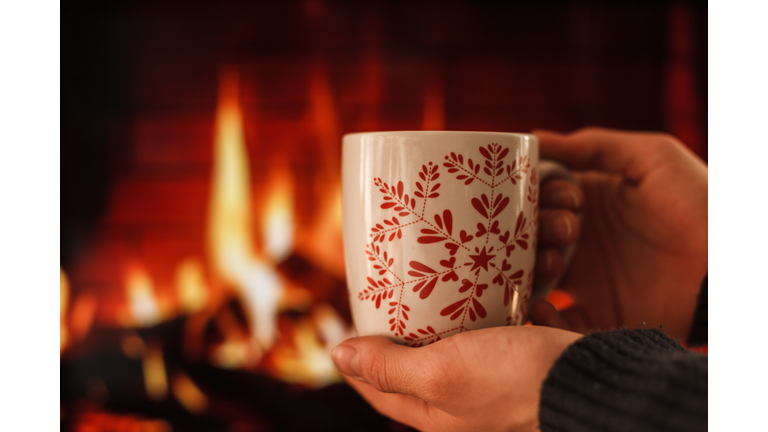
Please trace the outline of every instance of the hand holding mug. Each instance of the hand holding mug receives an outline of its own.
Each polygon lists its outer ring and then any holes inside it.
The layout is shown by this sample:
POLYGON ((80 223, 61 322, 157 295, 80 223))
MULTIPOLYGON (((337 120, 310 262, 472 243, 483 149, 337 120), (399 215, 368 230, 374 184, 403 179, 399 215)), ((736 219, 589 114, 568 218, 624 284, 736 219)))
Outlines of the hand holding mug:
MULTIPOLYGON (((583 331, 629 325, 636 321, 664 323, 664 329, 681 338, 687 333, 699 286, 707 268, 707 166, 671 137, 659 134, 631 133, 589 129, 569 135, 540 132, 543 155, 562 161, 577 169, 596 170, 578 175, 585 197, 569 185, 561 186, 542 187, 540 229, 537 274, 555 275, 562 269, 560 253, 551 248, 574 241, 563 234, 573 222, 576 234, 581 227, 580 243, 562 286, 569 290, 575 299, 574 307, 560 314, 540 302, 533 312, 533 320, 583 331), (543 209, 547 203, 569 203, 566 208, 585 206, 584 225, 562 217, 547 218, 543 209), (545 243, 547 229, 558 234, 545 243)), ((580 336, 561 329, 534 326, 530 327, 499 327, 462 333, 423 348, 409 349, 380 337, 360 337, 343 342, 331 355, 349 383, 381 413, 423 430, 533 430, 537 424, 539 390, 548 370, 564 349, 580 336)))
POLYGON ((458 334, 430 345, 416 349, 399 345, 386 338, 373 336, 355 338, 345 341, 332 351, 332 357, 350 385, 357 390, 378 412, 423 431, 455 432, 534 431, 538 425, 539 391, 552 365, 566 347, 582 335, 554 328, 535 326, 515 326, 487 328, 458 334))
POLYGON ((558 160, 576 170, 576 176, 584 193, 584 208, 579 245, 560 285, 574 297, 574 306, 559 314, 549 305, 535 304, 532 317, 535 323, 554 326, 582 333, 592 330, 606 330, 623 326, 634 328, 639 325, 657 328, 661 325, 666 333, 683 340, 688 336, 700 287, 708 267, 708 166, 672 136, 656 133, 627 132, 590 128, 566 135, 536 130, 542 156, 558 160))

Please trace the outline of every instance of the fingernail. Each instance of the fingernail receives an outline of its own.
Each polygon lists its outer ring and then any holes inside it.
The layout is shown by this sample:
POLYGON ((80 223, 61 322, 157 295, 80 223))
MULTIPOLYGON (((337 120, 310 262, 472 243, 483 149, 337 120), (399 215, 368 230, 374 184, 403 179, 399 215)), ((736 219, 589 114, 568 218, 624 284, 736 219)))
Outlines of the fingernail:
POLYGON ((359 381, 365 382, 360 372, 359 359, 358 352, 352 347, 345 345, 340 345, 331 350, 331 356, 332 360, 341 372, 359 381))
POLYGON ((561 191, 552 197, 553 204, 558 207, 571 209, 575 211, 580 209, 581 204, 580 199, 578 195, 570 191, 561 191))
POLYGON ((565 237, 566 239, 570 239, 571 237, 573 228, 571 224, 570 218, 566 217, 561 218, 562 222, 561 223, 565 225, 565 229, 566 233, 565 237))
POLYGON ((575 193, 569 191, 567 195, 570 195, 570 202, 571 200, 573 206, 572 209, 575 210, 579 210, 581 207, 581 203, 579 195, 575 193))

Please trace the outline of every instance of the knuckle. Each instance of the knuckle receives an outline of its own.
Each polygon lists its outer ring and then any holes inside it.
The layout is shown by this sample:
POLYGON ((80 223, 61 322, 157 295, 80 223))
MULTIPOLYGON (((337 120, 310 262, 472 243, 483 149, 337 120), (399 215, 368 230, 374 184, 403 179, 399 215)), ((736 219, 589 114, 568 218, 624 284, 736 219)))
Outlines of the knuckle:
POLYGON ((657 146, 662 147, 670 147, 678 145, 680 142, 678 138, 673 135, 669 133, 663 132, 657 132, 652 134, 651 134, 657 146))
POLYGON ((368 381, 376 388, 381 391, 388 393, 392 392, 387 362, 382 356, 375 356, 370 362, 367 369, 368 375, 368 381))
MULTIPOLYGON (((433 401, 437 401, 453 393, 453 389, 457 375, 453 369, 454 363, 445 361, 445 352, 450 353, 456 342, 448 338, 443 340, 445 346, 443 348, 443 355, 436 357, 431 356, 428 352, 423 361, 424 366, 420 372, 418 381, 419 393, 429 400, 433 401)), ((455 360, 460 357, 455 356, 450 356, 455 360)))
POLYGON ((678 138, 673 135, 666 133, 658 133, 654 134, 652 147, 654 151, 664 155, 670 155, 675 153, 681 150, 683 146, 682 142, 678 138))

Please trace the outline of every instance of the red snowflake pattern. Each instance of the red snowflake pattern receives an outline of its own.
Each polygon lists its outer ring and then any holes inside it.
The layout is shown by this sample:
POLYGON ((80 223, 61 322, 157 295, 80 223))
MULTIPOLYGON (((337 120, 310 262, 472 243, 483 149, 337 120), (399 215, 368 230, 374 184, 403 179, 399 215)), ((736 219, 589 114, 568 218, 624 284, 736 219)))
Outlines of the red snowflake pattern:
POLYGON ((507 320, 508 324, 518 323, 524 315, 525 298, 530 295, 530 286, 522 287, 523 276, 528 276, 529 286, 532 279, 532 268, 526 272, 507 261, 514 250, 536 248, 531 239, 536 228, 538 190, 537 175, 526 155, 508 162, 509 149, 493 143, 478 148, 480 155, 476 160, 451 152, 442 164, 455 179, 468 185, 476 181, 485 185, 485 191, 468 202, 478 220, 475 228, 457 229, 451 209, 430 210, 429 201, 440 196, 441 188, 439 166, 432 162, 422 166, 412 190, 408 193, 402 180, 392 185, 376 177, 373 183, 384 197, 380 207, 393 213, 369 229, 371 241, 365 249, 372 267, 366 288, 357 295, 361 301, 370 300, 378 310, 383 305, 387 306, 390 328, 395 337, 402 337, 408 346, 421 346, 436 342, 448 333, 467 331, 466 322, 487 318, 486 306, 497 301, 509 307, 514 298, 520 306, 507 320), (453 324, 443 331, 436 331, 432 325, 407 332, 410 308, 404 301, 415 301, 415 294, 424 301, 436 290, 458 290, 462 298, 443 307, 439 315, 453 324), (412 232, 418 229, 417 242, 422 245, 442 244, 443 259, 428 263, 412 260, 407 263, 407 276, 395 271, 395 258, 383 249, 385 244, 406 238, 405 231, 412 232), (532 205, 532 214, 527 215, 522 211, 512 217, 505 214, 511 200, 497 189, 508 181, 515 185, 524 180, 527 174, 529 178, 526 198, 532 205), (490 283, 500 285, 503 294, 499 299, 483 296, 490 283), (514 230, 501 231, 499 219, 515 219, 514 230))

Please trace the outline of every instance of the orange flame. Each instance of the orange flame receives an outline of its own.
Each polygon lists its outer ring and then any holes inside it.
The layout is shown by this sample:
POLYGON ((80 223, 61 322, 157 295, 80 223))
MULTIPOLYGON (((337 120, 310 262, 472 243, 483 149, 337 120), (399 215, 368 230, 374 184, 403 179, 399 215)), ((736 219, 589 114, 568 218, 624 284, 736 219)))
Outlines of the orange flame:
POLYGON ((148 273, 141 267, 136 266, 131 268, 126 275, 126 294, 128 302, 128 316, 123 317, 125 326, 140 326, 144 327, 153 325, 163 320, 165 315, 158 304, 155 294, 152 280, 148 273))
POLYGON ((168 421, 160 419, 148 419, 132 414, 116 414, 92 408, 86 408, 83 412, 78 414, 75 418, 74 432, 116 431, 168 432, 172 432, 173 428, 168 421))
POLYGON ((322 166, 333 169, 339 162, 331 157, 338 146, 339 138, 338 123, 338 117, 335 106, 328 68, 326 64, 319 62, 313 62, 310 68, 309 85, 310 110, 309 115, 311 124, 317 132, 320 139, 320 144, 325 148, 323 154, 327 158, 324 162, 322 166))
POLYGON ((342 198, 341 183, 326 188, 330 191, 318 212, 310 229, 304 232, 300 240, 302 254, 308 257, 321 269, 340 279, 344 279, 345 275, 344 260, 339 258, 336 254, 328 253, 328 251, 343 250, 342 198))
POLYGON ((557 311, 561 311, 565 310, 569 308, 573 305, 574 301, 571 295, 566 292, 562 290, 556 289, 552 289, 548 294, 546 300, 554 306, 557 311))
MULTIPOLYGON (((324 197, 310 226, 300 231, 301 237, 297 244, 302 255, 311 259, 313 263, 322 269, 340 278, 344 277, 343 259, 327 251, 342 249, 341 207, 341 186, 338 151, 340 138, 339 117, 337 112, 327 65, 321 62, 316 62, 311 65, 309 80, 309 96, 310 102, 309 125, 317 135, 324 149, 322 153, 325 159, 318 163, 325 171, 320 174, 324 180, 313 185, 313 194, 324 197)), ((372 101, 377 102, 379 97, 373 88, 372 101)), ((366 85, 373 85, 376 75, 371 79, 366 79, 366 85)), ((366 116, 374 124, 375 113, 366 116)), ((367 72, 376 73, 376 66, 367 72)), ((367 92, 371 89, 363 89, 367 92)))
POLYGON ((88 334, 92 325, 98 309, 98 297, 90 293, 81 293, 74 299, 70 315, 69 340, 69 344, 82 339, 88 334))
POLYGON ((310 320, 304 319, 296 323, 293 329, 293 347, 282 346, 277 349, 273 356, 275 372, 283 381, 294 383, 301 383, 313 388, 319 388, 340 380, 330 356, 330 350, 344 340, 354 335, 329 305, 320 305, 314 312, 310 320))
POLYGON ((286 258, 292 249, 294 230, 292 184, 289 176, 285 169, 280 169, 273 174, 273 183, 263 211, 264 219, 262 226, 262 237, 264 241, 264 251, 273 263, 280 262, 286 258))
POLYGON ((215 128, 212 188, 209 210, 208 231, 208 242, 214 270, 221 279, 239 291, 250 319, 255 343, 266 349, 272 345, 275 333, 276 309, 281 290, 278 276, 255 253, 252 243, 250 204, 250 173, 244 138, 242 114, 239 104, 239 72, 233 68, 223 68, 220 79, 219 97, 215 128))
POLYGON ((179 264, 176 271, 176 285, 178 298, 182 311, 188 314, 194 313, 203 308, 207 301, 208 297, 208 291, 205 282, 201 263, 195 259, 188 259, 179 264))
POLYGON ((194 414, 200 414, 206 410, 208 403, 207 397, 206 397, 188 375, 182 373, 178 373, 174 375, 171 388, 178 401, 190 412, 194 414))
POLYGON ((160 401, 166 398, 168 388, 166 372, 163 356, 162 348, 159 343, 154 342, 149 344, 144 354, 142 363, 144 376, 145 389, 149 398, 154 401, 160 401))

